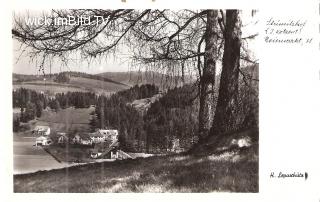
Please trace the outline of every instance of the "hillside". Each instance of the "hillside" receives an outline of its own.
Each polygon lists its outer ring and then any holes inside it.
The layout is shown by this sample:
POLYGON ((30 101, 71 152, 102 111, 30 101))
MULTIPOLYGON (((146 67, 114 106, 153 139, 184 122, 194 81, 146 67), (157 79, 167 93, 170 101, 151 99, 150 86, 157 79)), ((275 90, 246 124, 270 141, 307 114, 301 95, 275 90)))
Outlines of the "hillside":
POLYGON ((107 94, 105 95, 129 88, 130 87, 125 84, 101 77, 84 73, 74 72, 67 72, 69 77, 70 81, 64 83, 55 81, 57 74, 52 74, 54 75, 43 77, 45 76, 29 75, 13 74, 13 89, 21 88, 21 87, 34 90, 38 92, 45 92, 48 94, 62 93, 79 91, 80 92, 94 92, 98 94, 107 94))
POLYGON ((131 103, 128 103, 128 105, 130 105, 136 109, 139 113, 143 115, 151 106, 151 104, 155 102, 161 98, 162 96, 162 94, 157 94, 149 98, 147 98, 135 100, 131 103))
POLYGON ((69 193, 102 192, 198 192, 259 192, 258 179, 258 161, 248 155, 244 156, 240 154, 232 153, 225 153, 218 155, 199 156, 185 155, 174 155, 144 158, 139 158, 132 160, 125 160, 90 164, 48 171, 42 171, 30 174, 14 175, 14 192, 65 192, 69 193))
MULTIPOLYGON (((126 84, 131 86, 143 84, 152 84, 156 85, 160 87, 160 89, 165 89, 169 87, 171 88, 176 86, 180 86, 182 83, 182 78, 178 76, 168 76, 164 74, 155 72, 153 71, 142 72, 136 71, 131 71, 129 72, 106 72, 98 74, 99 76, 110 79, 114 81, 126 84)), ((191 83, 192 79, 186 76, 185 81, 187 83, 191 83)))
POLYGON ((71 108, 63 109, 57 112, 48 111, 44 111, 42 116, 38 119, 36 124, 39 125, 48 125, 54 131, 75 131, 73 130, 82 131, 89 131, 90 113, 91 113, 96 109, 92 107, 90 108, 85 108, 79 109, 71 108))

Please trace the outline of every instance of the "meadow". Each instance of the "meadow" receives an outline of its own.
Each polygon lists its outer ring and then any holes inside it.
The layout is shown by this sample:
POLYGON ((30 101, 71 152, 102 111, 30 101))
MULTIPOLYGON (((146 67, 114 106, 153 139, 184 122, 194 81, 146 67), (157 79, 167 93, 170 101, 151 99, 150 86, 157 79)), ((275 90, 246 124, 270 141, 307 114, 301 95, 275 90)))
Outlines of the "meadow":
POLYGON ((98 94, 104 94, 108 95, 115 92, 129 88, 129 86, 124 85, 115 83, 97 80, 88 78, 78 77, 71 77, 69 83, 59 83, 55 82, 51 79, 47 79, 46 81, 40 80, 29 81, 19 82, 13 82, 13 89, 21 88, 25 88, 37 91, 38 92, 45 92, 48 94, 54 95, 56 93, 79 92, 94 92, 98 94))
POLYGON ((240 156, 229 153, 224 155, 216 156, 217 155, 202 156, 186 155, 156 156, 147 158, 129 159, 119 161, 98 163, 76 166, 67 168, 48 171, 41 171, 36 173, 14 176, 14 192, 66 192, 70 193, 93 192, 258 192, 258 161, 250 155, 240 156))

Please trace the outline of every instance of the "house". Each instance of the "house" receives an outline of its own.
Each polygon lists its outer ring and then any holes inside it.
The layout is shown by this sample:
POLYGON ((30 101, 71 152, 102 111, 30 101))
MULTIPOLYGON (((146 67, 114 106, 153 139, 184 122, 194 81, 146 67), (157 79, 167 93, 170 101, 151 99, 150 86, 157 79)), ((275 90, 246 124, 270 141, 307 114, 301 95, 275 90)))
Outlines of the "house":
POLYGON ((103 144, 96 144, 94 148, 91 152, 90 154, 91 158, 97 158, 102 157, 110 159, 119 159, 119 154, 118 150, 119 146, 119 142, 117 141, 106 147, 103 147, 103 144))
POLYGON ((110 152, 110 159, 118 159, 119 157, 119 153, 117 148, 113 148, 110 152))
POLYGON ((93 142, 89 135, 85 133, 79 133, 73 136, 75 137, 72 138, 72 142, 73 144, 88 145, 92 145, 93 142))
POLYGON ((95 159, 101 156, 102 152, 101 152, 97 149, 93 149, 90 154, 91 158, 94 158, 95 159))
POLYGON ((111 142, 115 142, 118 141, 118 130, 101 129, 100 129, 97 132, 103 136, 104 136, 105 139, 109 139, 113 141, 111 142))
POLYGON ((39 146, 44 146, 52 144, 52 142, 53 142, 51 138, 46 136, 41 136, 37 138, 36 139, 36 144, 34 145, 39 146))
POLYGON ((58 136, 57 141, 57 143, 60 144, 64 144, 68 143, 69 138, 67 136, 65 132, 57 132, 57 138, 58 136))
POLYGON ((34 134, 41 136, 49 136, 51 131, 50 132, 50 127, 48 126, 35 126, 34 130, 33 131, 34 134))
POLYGON ((89 135, 93 143, 97 143, 104 142, 105 140, 105 136, 104 136, 97 132, 93 132, 95 133, 89 133, 89 135))

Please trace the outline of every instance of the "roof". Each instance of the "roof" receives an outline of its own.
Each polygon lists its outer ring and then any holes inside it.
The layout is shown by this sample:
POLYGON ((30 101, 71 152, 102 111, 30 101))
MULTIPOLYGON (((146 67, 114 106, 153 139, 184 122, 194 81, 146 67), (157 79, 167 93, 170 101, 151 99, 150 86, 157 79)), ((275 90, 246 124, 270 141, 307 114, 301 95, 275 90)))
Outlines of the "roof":
POLYGON ((79 133, 74 136, 79 135, 80 138, 84 140, 91 140, 89 134, 87 133, 79 133))
POLYGON ((97 131, 101 134, 114 135, 118 135, 118 130, 112 130, 100 129, 97 131))
POLYGON ((37 138, 36 137, 36 141, 48 140, 52 138, 41 136, 37 138))
POLYGON ((118 141, 116 142, 109 146, 115 147, 118 147, 120 145, 118 141))
POLYGON ((38 126, 35 126, 34 130, 38 131, 41 130, 47 130, 51 128, 48 126, 42 126, 36 125, 38 126))
POLYGON ((105 137, 103 135, 97 132, 93 132, 95 133, 89 133, 88 135, 91 137, 97 137, 95 138, 100 137, 105 137))

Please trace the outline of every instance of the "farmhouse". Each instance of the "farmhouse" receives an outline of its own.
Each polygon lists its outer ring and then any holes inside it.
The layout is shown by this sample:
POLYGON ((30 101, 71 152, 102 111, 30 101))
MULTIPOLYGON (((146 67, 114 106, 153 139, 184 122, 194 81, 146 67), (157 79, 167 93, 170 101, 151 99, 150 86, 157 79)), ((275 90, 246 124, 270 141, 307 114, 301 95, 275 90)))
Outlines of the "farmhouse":
POLYGON ((52 144, 53 140, 52 142, 52 139, 46 136, 41 136, 37 138, 36 139, 36 144, 34 145, 39 146, 44 146, 52 144))
POLYGON ((41 136, 46 136, 50 135, 50 127, 48 126, 35 126, 34 130, 33 131, 34 134, 41 136))
POLYGON ((97 132, 93 132, 95 133, 89 133, 89 135, 93 143, 98 143, 103 142, 107 139, 104 138, 106 137, 97 132))
POLYGON ((119 152, 118 150, 119 146, 119 142, 117 141, 111 144, 107 147, 104 148, 100 146, 104 146, 100 144, 95 145, 95 147, 91 152, 91 158, 97 158, 102 157, 110 159, 119 159, 119 152))
POLYGON ((92 145, 93 141, 92 143, 92 140, 88 134, 84 133, 80 133, 76 134, 72 139, 72 143, 74 144, 87 145, 92 145))
POLYGON ((67 133, 62 132, 58 132, 57 135, 58 136, 57 141, 58 144, 64 144, 68 143, 68 138, 66 134, 67 133))
POLYGON ((115 142, 118 141, 118 130, 113 130, 103 129, 99 129, 97 132, 103 136, 104 136, 105 139, 109 139, 113 141, 111 142, 115 142))

